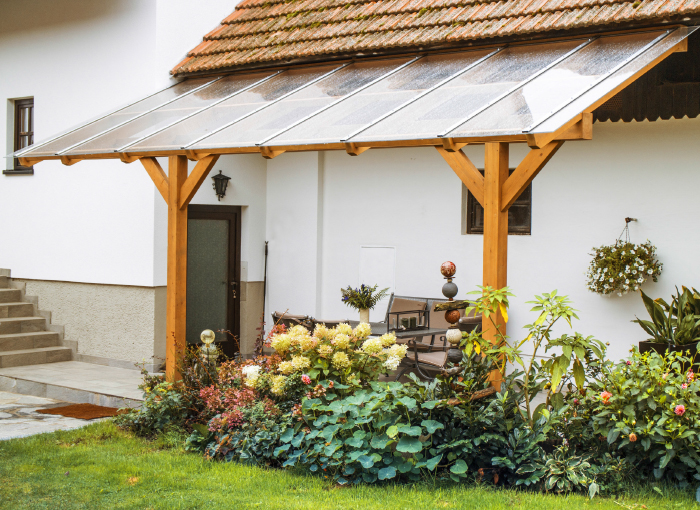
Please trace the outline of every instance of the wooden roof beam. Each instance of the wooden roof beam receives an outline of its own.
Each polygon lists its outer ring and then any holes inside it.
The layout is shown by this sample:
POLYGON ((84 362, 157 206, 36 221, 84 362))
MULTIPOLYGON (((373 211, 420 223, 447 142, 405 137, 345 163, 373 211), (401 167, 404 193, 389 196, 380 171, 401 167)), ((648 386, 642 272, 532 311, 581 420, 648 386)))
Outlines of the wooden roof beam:
POLYGON ((437 150, 453 170, 466 186, 479 203, 484 207, 484 177, 481 173, 461 149, 451 152, 440 146, 436 146, 437 150))
POLYGON ((169 199, 169 179, 158 162, 155 157, 144 157, 140 159, 142 164, 154 183, 161 195, 167 203, 169 199))
POLYGON ((532 149, 509 177, 505 181, 501 193, 501 199, 500 203, 502 211, 507 211, 508 209, 532 181, 563 144, 563 141, 558 140, 551 142, 542 149, 532 149))
POLYGON ((571 140, 588 140, 592 139, 592 134, 593 114, 590 112, 584 112, 576 117, 553 133, 549 133, 527 134, 527 143, 532 148, 542 148, 546 146, 554 140, 568 141, 571 140))
POLYGON ((180 192, 178 205, 180 209, 185 208, 190 202, 213 167, 219 159, 219 155, 210 155, 199 160, 192 171, 183 184, 180 192))

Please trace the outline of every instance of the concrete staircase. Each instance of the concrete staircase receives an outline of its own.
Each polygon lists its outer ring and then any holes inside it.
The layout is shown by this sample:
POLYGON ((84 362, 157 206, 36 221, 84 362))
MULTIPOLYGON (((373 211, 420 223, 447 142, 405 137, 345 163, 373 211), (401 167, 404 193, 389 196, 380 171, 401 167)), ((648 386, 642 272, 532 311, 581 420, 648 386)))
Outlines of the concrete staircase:
POLYGON ((69 361, 73 359, 73 349, 63 339, 63 327, 51 324, 51 313, 38 310, 38 298, 25 295, 25 284, 12 281, 8 271, 4 270, 0 275, 0 368, 42 364, 56 362, 69 361))

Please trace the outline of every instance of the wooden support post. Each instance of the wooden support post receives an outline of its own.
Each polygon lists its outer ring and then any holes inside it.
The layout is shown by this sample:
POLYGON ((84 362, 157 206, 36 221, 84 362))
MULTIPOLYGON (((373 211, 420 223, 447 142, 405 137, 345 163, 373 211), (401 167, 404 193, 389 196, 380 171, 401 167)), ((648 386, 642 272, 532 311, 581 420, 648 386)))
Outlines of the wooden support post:
MULTIPOLYGON (((507 286, 508 209, 502 207, 502 194, 503 186, 509 176, 509 144, 499 143, 485 143, 484 195, 483 276, 483 286, 489 286, 495 289, 499 289, 507 286)), ((497 332, 494 328, 490 319, 484 318, 482 323, 483 337, 493 343, 497 342, 497 332)), ((505 335, 506 331, 505 321, 499 311, 494 321, 498 327, 498 333, 505 335)), ((502 374, 495 372, 490 375, 492 384, 500 390, 502 374)))
POLYGON ((188 204, 180 205, 180 196, 182 188, 188 177, 188 159, 184 156, 169 156, 168 175, 168 236, 167 261, 166 349, 166 381, 173 382, 180 379, 178 365, 184 357, 186 345, 186 296, 187 274, 187 228, 188 204))

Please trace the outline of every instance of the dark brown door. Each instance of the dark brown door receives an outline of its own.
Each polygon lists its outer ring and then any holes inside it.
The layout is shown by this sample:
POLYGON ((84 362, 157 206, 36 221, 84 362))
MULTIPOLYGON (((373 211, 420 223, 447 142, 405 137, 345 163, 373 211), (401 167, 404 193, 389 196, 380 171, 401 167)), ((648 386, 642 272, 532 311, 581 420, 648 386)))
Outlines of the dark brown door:
POLYGON ((210 329, 216 332, 217 342, 226 355, 232 356, 239 351, 238 341, 240 330, 239 301, 238 297, 240 284, 240 222, 241 208, 237 206, 224 206, 190 205, 188 209, 187 310, 187 343, 199 343, 202 330, 210 329), (236 336, 236 340, 222 331, 228 331, 236 336))

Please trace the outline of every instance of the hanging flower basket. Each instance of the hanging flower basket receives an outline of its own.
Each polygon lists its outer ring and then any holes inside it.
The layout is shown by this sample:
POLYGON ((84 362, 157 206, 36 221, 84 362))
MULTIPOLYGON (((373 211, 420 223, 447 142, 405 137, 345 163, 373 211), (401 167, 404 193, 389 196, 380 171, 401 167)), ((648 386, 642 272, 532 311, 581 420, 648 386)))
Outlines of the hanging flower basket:
POLYGON ((594 248, 593 258, 586 274, 588 289, 599 294, 606 295, 616 293, 621 296, 631 291, 636 291, 650 278, 656 283, 663 266, 656 258, 656 247, 648 241, 642 244, 635 244, 630 242, 628 228, 629 220, 619 239, 613 244, 594 248), (624 234, 625 240, 621 239, 624 234))

